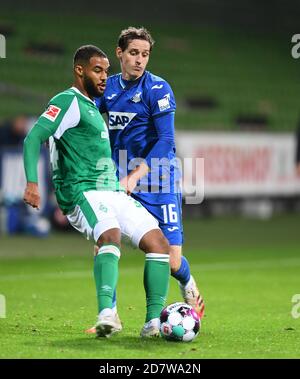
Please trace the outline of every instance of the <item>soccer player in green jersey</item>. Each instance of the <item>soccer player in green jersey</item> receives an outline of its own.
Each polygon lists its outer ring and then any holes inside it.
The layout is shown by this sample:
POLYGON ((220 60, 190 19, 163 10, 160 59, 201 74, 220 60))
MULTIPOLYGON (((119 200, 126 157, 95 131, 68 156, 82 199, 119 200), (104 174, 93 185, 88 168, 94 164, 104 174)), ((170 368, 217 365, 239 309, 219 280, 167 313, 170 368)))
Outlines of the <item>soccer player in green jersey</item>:
POLYGON ((105 53, 95 46, 87 45, 79 48, 74 55, 74 83, 72 87, 60 93, 51 99, 46 110, 39 118, 24 141, 24 164, 27 181, 24 197, 25 202, 35 208, 39 208, 40 200, 38 185, 37 166, 41 144, 49 139, 50 154, 55 192, 59 206, 73 227, 95 241, 99 249, 95 258, 94 271, 99 313, 96 325, 97 337, 108 337, 122 329, 121 323, 116 311, 112 306, 112 299, 117 283, 121 241, 121 235, 125 235, 129 239, 145 253, 144 283, 146 295, 147 310, 145 323, 141 332, 142 337, 157 336, 157 323, 167 295, 169 276, 169 244, 159 228, 156 219, 135 200, 126 194, 117 180, 114 163, 111 158, 111 152, 107 127, 94 102, 94 98, 103 95, 108 74, 109 62, 105 53))

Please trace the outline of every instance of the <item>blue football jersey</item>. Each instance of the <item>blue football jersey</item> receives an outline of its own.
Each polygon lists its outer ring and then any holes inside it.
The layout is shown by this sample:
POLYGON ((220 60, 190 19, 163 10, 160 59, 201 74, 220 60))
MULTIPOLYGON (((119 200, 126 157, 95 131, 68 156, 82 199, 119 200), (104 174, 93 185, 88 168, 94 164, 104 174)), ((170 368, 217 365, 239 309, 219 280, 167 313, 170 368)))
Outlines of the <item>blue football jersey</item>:
MULTIPOLYGON (((126 176, 139 162, 137 158, 146 159, 153 148, 159 140, 157 130, 154 124, 154 119, 168 113, 174 113, 176 108, 176 104, 173 92, 170 86, 165 80, 146 71, 142 77, 134 81, 123 81, 121 74, 114 75, 108 78, 105 92, 101 98, 96 99, 96 103, 101 113, 108 113, 108 125, 112 152, 112 156, 117 166, 117 171, 119 178, 126 176)), ((158 164, 151 165, 149 175, 142 178, 138 186, 139 190, 147 192, 152 188, 152 192, 156 190, 159 192, 164 188, 169 187, 171 192, 175 192, 175 184, 180 177, 180 172, 178 162, 175 155, 176 150, 173 130, 169 134, 173 136, 164 155, 166 159, 158 164)), ((171 125, 165 125, 167 129, 171 125)), ((164 132, 168 133, 168 129, 164 132)))

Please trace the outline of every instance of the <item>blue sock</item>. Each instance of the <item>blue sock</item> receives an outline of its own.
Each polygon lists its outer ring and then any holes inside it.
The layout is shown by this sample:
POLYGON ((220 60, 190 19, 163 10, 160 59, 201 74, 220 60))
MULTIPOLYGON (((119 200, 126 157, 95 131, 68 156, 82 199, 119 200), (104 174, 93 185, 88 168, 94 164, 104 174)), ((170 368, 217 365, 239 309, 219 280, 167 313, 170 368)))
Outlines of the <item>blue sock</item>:
POLYGON ((172 276, 176 279, 183 285, 184 285, 189 281, 190 277, 190 268, 189 264, 187 260, 184 256, 181 256, 181 265, 178 271, 174 273, 172 273, 172 276))

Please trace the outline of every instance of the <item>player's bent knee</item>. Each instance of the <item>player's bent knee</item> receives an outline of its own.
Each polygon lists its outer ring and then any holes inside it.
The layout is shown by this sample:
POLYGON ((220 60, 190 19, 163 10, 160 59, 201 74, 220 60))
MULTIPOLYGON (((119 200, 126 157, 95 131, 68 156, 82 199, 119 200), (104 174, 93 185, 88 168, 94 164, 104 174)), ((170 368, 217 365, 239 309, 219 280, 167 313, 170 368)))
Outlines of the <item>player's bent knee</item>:
POLYGON ((101 247, 105 244, 113 244, 118 246, 119 248, 121 245, 121 234, 120 229, 116 228, 112 228, 114 229, 110 229, 102 233, 97 241, 97 246, 99 247, 101 247))
POLYGON ((146 253, 168 254, 169 254, 169 249, 170 249, 168 241, 163 234, 160 229, 153 229, 146 233, 143 237, 140 242, 139 247, 142 250, 146 253))

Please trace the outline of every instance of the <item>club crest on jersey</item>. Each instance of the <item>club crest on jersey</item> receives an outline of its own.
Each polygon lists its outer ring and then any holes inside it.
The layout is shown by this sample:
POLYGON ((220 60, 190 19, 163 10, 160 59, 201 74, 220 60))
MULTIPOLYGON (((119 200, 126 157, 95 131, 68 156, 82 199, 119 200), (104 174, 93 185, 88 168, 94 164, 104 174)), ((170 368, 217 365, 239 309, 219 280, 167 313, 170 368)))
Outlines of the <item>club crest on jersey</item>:
POLYGON ((140 102, 141 100, 141 96, 142 92, 139 92, 135 94, 131 99, 134 103, 140 102))
POLYGON ((170 95, 169 93, 165 95, 162 99, 158 100, 158 104, 160 112, 161 111, 163 111, 170 108, 170 95))
POLYGON ((118 112, 114 112, 110 111, 109 114, 108 120, 109 122, 109 129, 111 130, 115 130, 119 129, 121 130, 125 128, 131 121, 136 115, 138 113, 118 112))
POLYGON ((101 131, 101 138, 104 139, 108 139, 109 137, 108 131, 101 131))
POLYGON ((61 110, 62 109, 58 107, 53 105, 49 105, 48 109, 42 114, 42 116, 48 119, 53 122, 55 121, 61 110))

